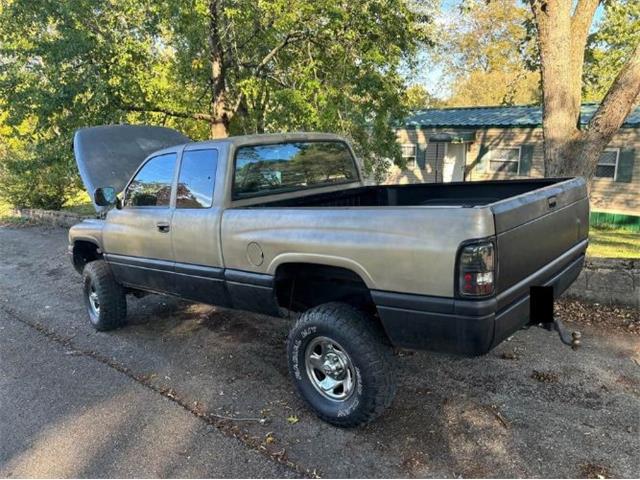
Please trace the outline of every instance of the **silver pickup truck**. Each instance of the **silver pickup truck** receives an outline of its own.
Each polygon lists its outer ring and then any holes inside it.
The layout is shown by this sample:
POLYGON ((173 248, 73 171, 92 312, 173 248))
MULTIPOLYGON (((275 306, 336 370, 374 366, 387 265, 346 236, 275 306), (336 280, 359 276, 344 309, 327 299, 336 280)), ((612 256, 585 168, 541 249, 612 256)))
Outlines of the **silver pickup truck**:
POLYGON ((589 205, 585 182, 579 178, 406 185, 366 185, 352 149, 344 139, 335 135, 310 133, 244 136, 195 143, 174 130, 158 127, 122 125, 80 129, 74 136, 74 150, 80 173, 98 211, 98 217, 73 226, 69 233, 69 252, 76 270, 82 273, 85 303, 92 325, 99 330, 110 330, 126 323, 126 295, 150 292, 173 295, 197 302, 277 316, 299 314, 288 338, 288 365, 298 392, 322 419, 339 426, 355 426, 377 417, 392 401, 394 394, 393 349, 424 349, 468 355, 484 354, 524 326, 553 320, 553 300, 575 280, 582 267, 587 246, 589 205))

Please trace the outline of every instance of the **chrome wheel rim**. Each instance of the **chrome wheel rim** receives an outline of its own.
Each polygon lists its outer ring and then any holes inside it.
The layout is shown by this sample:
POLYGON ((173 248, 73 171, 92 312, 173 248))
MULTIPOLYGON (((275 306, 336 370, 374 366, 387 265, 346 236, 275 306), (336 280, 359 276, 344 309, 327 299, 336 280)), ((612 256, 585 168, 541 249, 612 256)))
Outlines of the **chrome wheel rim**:
POLYGON ((341 345, 328 337, 316 337, 308 345, 305 352, 305 365, 307 374, 312 385, 323 397, 335 401, 345 401, 350 397, 355 389, 355 374, 352 362, 349 356, 341 345))
POLYGON ((89 306, 92 312, 97 316, 99 315, 100 311, 100 304, 98 295, 95 286, 91 283, 88 294, 89 306))

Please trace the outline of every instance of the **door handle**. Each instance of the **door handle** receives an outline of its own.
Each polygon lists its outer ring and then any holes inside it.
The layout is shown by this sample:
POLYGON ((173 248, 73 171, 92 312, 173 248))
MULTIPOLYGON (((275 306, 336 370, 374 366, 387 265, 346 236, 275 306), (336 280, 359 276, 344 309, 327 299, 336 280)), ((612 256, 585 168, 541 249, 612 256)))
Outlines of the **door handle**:
POLYGON ((550 196, 552 197, 548 197, 548 204, 549 208, 553 208, 556 207, 557 201, 557 200, 556 196, 550 196))
POLYGON ((170 230, 170 224, 167 222, 160 221, 156 223, 156 224, 158 231, 162 232, 163 233, 168 233, 170 230))

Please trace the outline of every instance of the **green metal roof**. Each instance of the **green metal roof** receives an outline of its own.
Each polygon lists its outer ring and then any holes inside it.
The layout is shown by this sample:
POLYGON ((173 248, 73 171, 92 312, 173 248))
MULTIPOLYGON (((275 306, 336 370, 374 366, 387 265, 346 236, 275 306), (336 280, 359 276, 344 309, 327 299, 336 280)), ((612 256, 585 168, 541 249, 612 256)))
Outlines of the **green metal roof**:
MULTIPOLYGON (((404 123, 405 127, 423 128, 436 127, 534 127, 542 126, 542 108, 538 106, 512 106, 510 107, 475 107, 432 109, 419 110, 410 115, 404 123)), ((598 104, 584 104, 581 108, 581 124, 587 124, 597 108, 598 104)), ((640 127, 640 108, 636 108, 629 115, 622 126, 628 127, 640 127)))

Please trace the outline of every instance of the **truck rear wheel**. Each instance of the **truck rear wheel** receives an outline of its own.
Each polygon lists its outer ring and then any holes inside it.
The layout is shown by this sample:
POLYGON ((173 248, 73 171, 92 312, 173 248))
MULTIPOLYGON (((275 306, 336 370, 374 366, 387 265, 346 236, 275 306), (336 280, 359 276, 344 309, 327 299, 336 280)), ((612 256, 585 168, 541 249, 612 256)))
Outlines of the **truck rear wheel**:
POLYGON ((124 289, 117 283, 108 266, 103 260, 97 260, 86 264, 83 270, 83 288, 85 304, 92 326, 99 331, 108 331, 124 325, 126 321, 126 298, 124 289))
POLYGON ((379 416, 391 403, 395 395, 396 385, 393 373, 393 361, 392 350, 381 327, 362 312, 347 304, 339 303, 327 303, 311 309, 301 315, 289 335, 287 346, 289 369, 299 394, 322 420, 340 427, 353 427, 369 422, 379 416))

